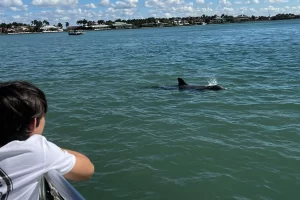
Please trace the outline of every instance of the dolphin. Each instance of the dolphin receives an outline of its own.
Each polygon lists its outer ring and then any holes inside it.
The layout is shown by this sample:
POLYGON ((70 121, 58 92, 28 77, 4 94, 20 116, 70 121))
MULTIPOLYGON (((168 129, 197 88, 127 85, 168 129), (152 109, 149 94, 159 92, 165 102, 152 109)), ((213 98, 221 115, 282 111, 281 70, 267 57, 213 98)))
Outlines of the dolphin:
POLYGON ((188 85, 182 78, 178 78, 178 89, 182 90, 186 89, 199 90, 212 90, 216 91, 226 89, 223 87, 218 85, 214 85, 198 86, 188 85))

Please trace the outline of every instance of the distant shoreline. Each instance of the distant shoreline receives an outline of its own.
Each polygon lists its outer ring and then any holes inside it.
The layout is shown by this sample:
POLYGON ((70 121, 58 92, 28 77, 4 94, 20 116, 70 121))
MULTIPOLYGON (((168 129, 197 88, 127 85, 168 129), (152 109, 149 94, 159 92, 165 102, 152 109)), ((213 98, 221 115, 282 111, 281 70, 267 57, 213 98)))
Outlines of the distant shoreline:
MULTIPOLYGON (((297 18, 294 19, 289 19, 273 20, 267 19, 269 20, 254 20, 242 21, 232 22, 212 23, 206 23, 202 25, 200 24, 195 24, 175 25, 170 25, 170 24, 163 26, 149 26, 141 27, 119 28, 99 29, 93 29, 89 27, 85 27, 79 26, 75 29, 89 32, 92 31, 108 31, 115 30, 134 29, 144 29, 163 28, 179 27, 190 26, 207 26, 221 24, 225 25, 226 24, 235 24, 248 23, 267 22, 281 21, 290 20, 300 20, 297 18)), ((68 33, 68 32, 73 29, 63 29, 63 31, 55 31, 35 32, 21 32, 23 31, 17 32, 0 32, 0 35, 11 35, 36 34, 55 33, 68 33)))

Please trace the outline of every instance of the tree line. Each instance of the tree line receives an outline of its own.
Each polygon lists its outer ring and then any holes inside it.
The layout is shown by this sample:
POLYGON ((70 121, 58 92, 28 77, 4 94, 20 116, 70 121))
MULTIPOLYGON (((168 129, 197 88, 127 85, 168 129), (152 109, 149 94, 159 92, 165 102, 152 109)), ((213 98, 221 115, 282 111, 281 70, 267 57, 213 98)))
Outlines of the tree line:
MULTIPOLYGON (((30 32, 39 32, 41 31, 41 27, 45 26, 49 26, 51 24, 46 20, 40 21, 36 20, 31 21, 31 24, 20 23, 16 22, 8 23, 2 23, 0 24, 0 28, 5 29, 10 29, 14 27, 19 27, 24 26, 22 27, 27 27, 30 32)), ((57 25, 52 25, 61 28, 63 28, 63 24, 59 22, 57 25)), ((69 25, 67 21, 66 23, 68 25, 69 25)), ((0 31, 1 33, 1 29, 0 31)))
MULTIPOLYGON (((202 16, 196 17, 183 17, 161 18, 157 18, 151 17, 144 19, 132 19, 126 20, 118 19, 114 21, 109 20, 107 21, 102 20, 92 21, 84 19, 76 21, 76 25, 84 27, 99 24, 107 25, 111 25, 116 22, 123 22, 128 24, 132 24, 134 27, 139 28, 146 24, 155 24, 160 23, 171 24, 177 20, 184 21, 190 24, 194 24, 198 22, 202 22, 209 23, 218 17, 217 15, 210 16, 203 14, 202 16)), ((51 25, 47 20, 39 21, 34 19, 31 24, 27 24, 15 22, 9 23, 8 24, 4 23, 0 23, 0 28, 4 29, 9 29, 13 27, 24 26, 28 27, 29 31, 33 32, 37 32, 41 31, 41 27, 51 25)), ((273 20, 297 19, 299 19, 300 15, 290 14, 278 14, 272 17, 268 16, 246 16, 248 21, 273 20)), ((219 17, 228 23, 234 23, 237 17, 223 14, 219 17)), ((53 26, 63 28, 63 24, 59 22, 58 24, 53 26)), ((65 28, 70 26, 69 22, 65 22, 65 28)))

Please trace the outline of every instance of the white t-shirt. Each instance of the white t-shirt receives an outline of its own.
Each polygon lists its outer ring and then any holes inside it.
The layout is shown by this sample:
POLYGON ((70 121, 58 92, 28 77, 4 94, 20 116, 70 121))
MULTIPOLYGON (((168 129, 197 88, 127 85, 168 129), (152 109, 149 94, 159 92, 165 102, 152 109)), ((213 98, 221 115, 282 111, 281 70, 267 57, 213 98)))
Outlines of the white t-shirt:
POLYGON ((63 175, 69 172, 75 166, 75 156, 61 149, 56 145, 51 142, 47 141, 45 137, 37 134, 33 135, 25 141, 13 141, 0 148, 0 199, 13 200, 38 200, 41 176, 45 173, 51 170, 56 170, 63 175))

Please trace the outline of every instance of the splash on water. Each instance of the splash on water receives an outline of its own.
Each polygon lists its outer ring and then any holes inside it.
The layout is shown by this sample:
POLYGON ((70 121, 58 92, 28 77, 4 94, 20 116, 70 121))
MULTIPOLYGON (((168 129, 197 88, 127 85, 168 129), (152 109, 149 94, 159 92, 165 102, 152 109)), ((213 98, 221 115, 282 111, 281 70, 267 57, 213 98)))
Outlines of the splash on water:
POLYGON ((214 77, 210 77, 208 80, 208 84, 209 86, 216 85, 218 84, 217 79, 214 77))

